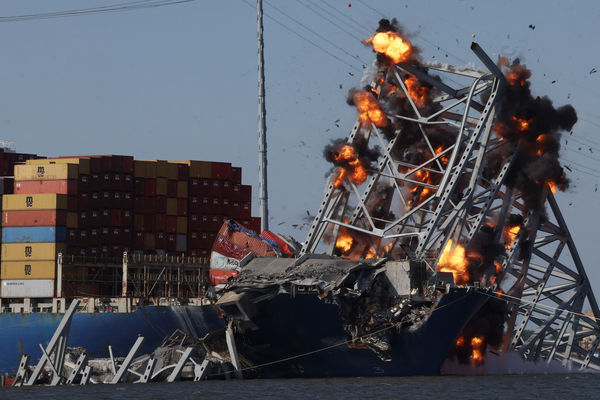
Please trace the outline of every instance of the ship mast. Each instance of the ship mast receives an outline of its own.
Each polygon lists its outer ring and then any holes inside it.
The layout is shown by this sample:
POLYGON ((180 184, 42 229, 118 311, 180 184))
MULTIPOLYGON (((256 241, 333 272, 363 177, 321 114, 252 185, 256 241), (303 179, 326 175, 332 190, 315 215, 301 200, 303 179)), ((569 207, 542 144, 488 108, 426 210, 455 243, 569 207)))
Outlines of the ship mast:
POLYGON ((264 57, 263 28, 262 0, 257 0, 257 14, 258 36, 258 138, 259 168, 259 202, 261 222, 261 231, 268 230, 268 205, 267 182, 267 154, 266 131, 265 89, 264 82, 264 57))

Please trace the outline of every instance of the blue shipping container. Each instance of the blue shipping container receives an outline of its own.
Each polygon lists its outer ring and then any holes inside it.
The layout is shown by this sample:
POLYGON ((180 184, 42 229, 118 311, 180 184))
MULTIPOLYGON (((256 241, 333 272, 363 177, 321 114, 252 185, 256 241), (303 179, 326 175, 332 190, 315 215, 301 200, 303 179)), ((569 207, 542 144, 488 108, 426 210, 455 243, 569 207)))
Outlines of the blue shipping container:
POLYGON ((66 239, 66 228, 61 226, 56 227, 54 226, 34 226, 32 227, 6 227, 2 228, 2 238, 3 243, 31 243, 54 242, 64 242, 66 239))

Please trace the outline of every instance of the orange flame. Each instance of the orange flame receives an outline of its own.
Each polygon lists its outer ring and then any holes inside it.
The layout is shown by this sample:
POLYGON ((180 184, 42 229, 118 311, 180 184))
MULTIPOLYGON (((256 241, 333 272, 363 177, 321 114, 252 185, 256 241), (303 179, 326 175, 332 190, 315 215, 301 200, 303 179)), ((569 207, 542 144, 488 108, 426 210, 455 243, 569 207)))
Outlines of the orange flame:
POLYGON ((382 110, 378 102, 373 95, 373 94, 363 90, 356 90, 353 95, 353 100, 358 112, 360 121, 365 125, 367 125, 372 122, 379 127, 383 127, 387 125, 387 115, 382 110))
POLYGON ((557 189, 557 185, 553 182, 551 181, 549 181, 547 182, 552 193, 552 194, 556 194, 557 189))
POLYGON ((510 86, 516 86, 518 83, 523 88, 526 84, 526 80, 521 78, 516 72, 509 72, 506 76, 507 81, 510 86))
POLYGON ((343 253, 348 253, 351 249, 353 245, 354 241, 354 238, 344 229, 342 229, 338 235, 335 246, 335 248, 343 253))
POLYGON ((508 238, 509 242, 507 247, 510 248, 513 244, 521 228, 519 225, 515 225, 515 226, 508 228, 505 232, 508 238))
POLYGON ((465 338, 462 336, 461 336, 457 339, 456 344, 456 346, 461 347, 465 345, 465 338))
POLYGON ((428 89, 426 86, 422 86, 419 81, 417 77, 410 75, 404 82, 406 86, 410 96, 415 104, 420 107, 424 106, 428 101, 428 89))
POLYGON ((476 336, 471 339, 471 345, 473 349, 471 354, 470 359, 473 360, 476 365, 480 365, 483 361, 483 357, 484 337, 482 336, 476 336))
POLYGON ((452 249, 453 242, 451 238, 446 245, 438 262, 437 270, 443 272, 452 272, 454 281, 457 285, 468 283, 470 279, 468 268, 469 263, 465 253, 465 249, 462 245, 458 244, 452 249))
POLYGON ((346 178, 358 185, 363 184, 367 177, 367 171, 361 163, 357 155, 354 147, 350 145, 343 145, 337 153, 332 155, 333 161, 337 163, 343 163, 349 167, 350 171, 343 167, 338 168, 338 174, 333 180, 334 186, 338 187, 343 184, 343 183, 346 178))
POLYGON ((520 118, 513 116, 512 115, 511 119, 514 123, 515 122, 519 131, 523 132, 527 130, 532 122, 533 122, 533 119, 525 120, 527 119, 520 118))
POLYGON ((393 248, 393 242, 389 242, 384 248, 384 254, 389 255, 393 248))
POLYGON ((367 255, 365 257, 366 259, 371 258, 376 258, 377 256, 377 254, 375 248, 372 246, 371 246, 368 251, 367 255))
POLYGON ((392 31, 386 32, 379 32, 364 41, 365 44, 372 44, 374 50, 378 53, 384 54, 390 58, 395 63, 406 61, 409 59, 412 53, 412 46, 410 42, 404 39, 398 34, 392 31))

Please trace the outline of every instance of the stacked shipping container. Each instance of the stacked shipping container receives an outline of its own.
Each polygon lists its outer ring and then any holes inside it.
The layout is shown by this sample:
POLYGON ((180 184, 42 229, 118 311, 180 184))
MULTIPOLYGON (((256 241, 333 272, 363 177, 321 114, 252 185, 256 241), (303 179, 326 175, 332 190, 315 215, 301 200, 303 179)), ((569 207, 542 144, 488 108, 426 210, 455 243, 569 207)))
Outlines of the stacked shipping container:
MULTIPOLYGON (((209 258, 211 247, 224 219, 232 218, 257 231, 260 227, 260 219, 251 217, 251 186, 241 185, 241 168, 232 167, 229 163, 193 161, 139 161, 127 156, 107 156, 87 156, 29 160, 15 168, 14 194, 4 196, 2 219, 4 239, 2 247, 1 277, 4 281, 2 288, 2 297, 52 297, 56 275, 56 259, 58 252, 67 256, 120 257, 125 250, 147 254, 175 254, 209 258)), ((63 281, 86 282, 91 272, 98 278, 99 272, 69 265, 63 271, 63 281)), ((97 294, 100 288, 87 281, 86 290, 97 294)), ((66 284, 66 290, 71 291, 75 286, 66 284)), ((116 289, 101 290, 105 294, 116 289)))
POLYGON ((16 194, 5 195, 2 200, 3 206, 2 220, 3 226, 2 262, 0 268, 0 273, 2 280, 2 297, 52 297, 54 293, 54 283, 56 271, 56 257, 59 252, 64 253, 66 249, 67 229, 77 226, 77 208, 76 201, 77 181, 79 173, 79 165, 70 163, 54 164, 47 163, 38 165, 16 165, 14 169, 15 182, 14 187, 16 194))

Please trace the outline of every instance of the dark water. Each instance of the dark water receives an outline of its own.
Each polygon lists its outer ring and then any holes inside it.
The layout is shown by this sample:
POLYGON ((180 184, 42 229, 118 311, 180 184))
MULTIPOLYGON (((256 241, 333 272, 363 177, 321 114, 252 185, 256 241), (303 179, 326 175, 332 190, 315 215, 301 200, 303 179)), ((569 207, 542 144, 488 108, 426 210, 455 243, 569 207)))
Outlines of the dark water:
POLYGON ((407 399, 413 400, 442 398, 451 399, 500 399, 504 400, 517 399, 600 399, 600 374, 569 374, 567 375, 515 375, 456 377, 452 376, 436 377, 376 378, 289 380, 207 381, 201 382, 161 383, 141 385, 128 384, 116 385, 91 385, 87 386, 10 388, 0 389, 0 399, 112 399, 142 399, 146 400, 159 399, 179 400, 192 399, 233 399, 237 400, 260 399, 407 399))

